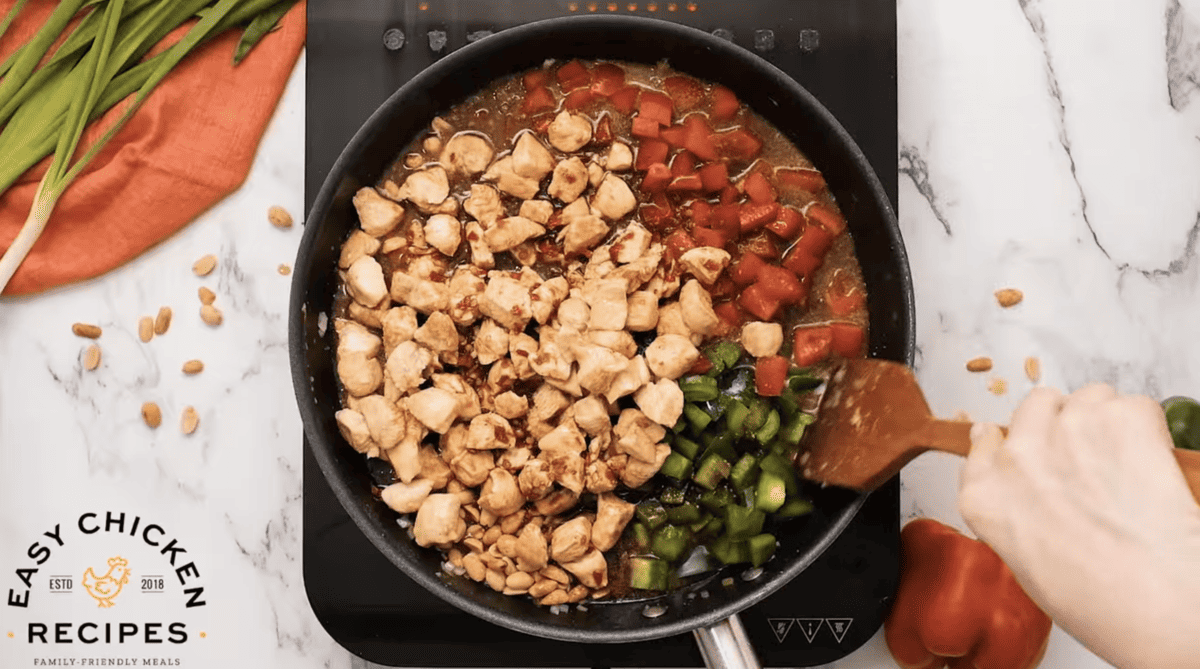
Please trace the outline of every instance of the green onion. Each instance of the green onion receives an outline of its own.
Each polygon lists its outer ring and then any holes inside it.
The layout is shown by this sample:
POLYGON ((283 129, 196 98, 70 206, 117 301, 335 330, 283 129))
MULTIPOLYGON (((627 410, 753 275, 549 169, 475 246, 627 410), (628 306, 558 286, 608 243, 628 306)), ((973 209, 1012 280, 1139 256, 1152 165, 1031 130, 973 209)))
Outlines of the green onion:
POLYGON ((285 0, 255 17, 244 31, 235 51, 233 59, 234 66, 239 64, 265 35, 274 30, 280 20, 298 0, 285 0))
POLYGON ((16 4, 15 4, 0 22, 0 37, 3 37, 8 28, 14 20, 28 0, 17 0, 16 4))

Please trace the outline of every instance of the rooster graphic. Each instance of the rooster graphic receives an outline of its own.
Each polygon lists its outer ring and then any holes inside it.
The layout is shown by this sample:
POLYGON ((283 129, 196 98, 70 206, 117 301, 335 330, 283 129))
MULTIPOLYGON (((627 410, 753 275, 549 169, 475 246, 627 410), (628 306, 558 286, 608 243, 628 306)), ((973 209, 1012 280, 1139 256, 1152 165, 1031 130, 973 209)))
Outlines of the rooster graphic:
POLYGON ((129 579, 128 561, 118 555, 107 560, 109 568, 105 575, 97 577, 90 566, 82 576, 82 584, 90 595, 97 600, 99 608, 108 608, 114 606, 113 601, 120 592, 129 579))

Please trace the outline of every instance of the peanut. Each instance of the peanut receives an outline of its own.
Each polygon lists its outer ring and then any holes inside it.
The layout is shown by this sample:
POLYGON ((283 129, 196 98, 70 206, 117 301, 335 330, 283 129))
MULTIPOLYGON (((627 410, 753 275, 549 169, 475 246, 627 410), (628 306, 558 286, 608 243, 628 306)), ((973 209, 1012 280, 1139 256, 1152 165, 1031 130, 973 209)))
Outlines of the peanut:
POLYGON ((182 370, 185 374, 194 375, 203 371, 204 365, 202 361, 198 360, 189 360, 182 365, 182 370))
POLYGON ((147 402, 142 405, 141 411, 143 419, 150 428, 155 429, 161 425, 162 417, 161 411, 157 404, 153 402, 147 402))
POLYGON ((94 339, 100 338, 102 332, 101 328, 94 325, 82 323, 76 323, 72 325, 72 332, 78 336, 94 339))
POLYGON ((528 594, 536 599, 540 599, 559 587, 558 583, 549 579, 539 580, 532 586, 528 589, 528 594))
POLYGON ((97 345, 93 344, 86 349, 84 356, 84 368, 90 371, 97 369, 101 361, 101 348, 97 345))
POLYGON ((206 276, 214 270, 217 264, 217 259, 215 255, 210 254, 204 256, 195 262, 193 266, 194 273, 198 276, 206 276))
POLYGON ((966 363, 966 370, 973 372, 985 372, 991 370, 993 365, 992 360, 987 357, 978 357, 971 360, 966 363))
POLYGON ((170 326, 173 313, 170 307, 165 306, 160 308, 154 322, 154 333, 157 335, 162 335, 166 333, 170 326))
POLYGON ((1040 365, 1040 360, 1036 357, 1029 357, 1025 359, 1024 367, 1025 373, 1028 379, 1036 384, 1040 379, 1041 374, 1040 365))
POLYGON ((268 211, 268 219, 272 225, 278 228, 284 229, 292 227, 293 222, 293 218, 283 207, 277 206, 271 206, 268 211))
POLYGON ((154 335, 154 320, 148 316, 139 319, 138 328, 139 338, 143 343, 151 341, 154 335))
POLYGON ((1007 382, 1001 378, 993 378, 990 382, 988 387, 989 391, 996 395, 1002 395, 1006 393, 1007 389, 1007 382))
POLYGON ((1004 308, 1009 308, 1021 302, 1023 298, 1023 294, 1021 290, 1010 288, 1006 288, 995 291, 995 297, 1000 306, 1004 308))
POLYGON ((538 603, 543 606, 552 606, 567 603, 568 599, 567 591, 563 589, 556 589, 551 592, 542 598, 538 603))
POLYGON ((463 566, 466 570, 469 577, 473 580, 478 582, 484 580, 487 571, 485 566, 476 554, 472 553, 463 557, 463 566))
POLYGON ((207 324, 214 327, 221 325, 223 318, 222 314, 217 308, 210 304, 203 304, 200 310, 200 315, 203 321, 207 324))
POLYGON ((181 430, 186 436, 194 433, 198 426, 200 418, 197 412, 192 406, 188 406, 184 410, 181 417, 181 430))
POLYGON ((199 298, 202 304, 207 305, 214 304, 216 297, 215 293, 208 288, 203 286, 198 289, 199 298))
POLYGON ((503 590, 505 586, 506 578, 502 572, 496 570, 490 569, 486 573, 485 579, 488 585, 498 592, 503 590))
POLYGON ((527 591, 533 584, 534 580, 533 576, 525 572, 517 571, 510 575, 506 579, 506 587, 513 590, 527 591))

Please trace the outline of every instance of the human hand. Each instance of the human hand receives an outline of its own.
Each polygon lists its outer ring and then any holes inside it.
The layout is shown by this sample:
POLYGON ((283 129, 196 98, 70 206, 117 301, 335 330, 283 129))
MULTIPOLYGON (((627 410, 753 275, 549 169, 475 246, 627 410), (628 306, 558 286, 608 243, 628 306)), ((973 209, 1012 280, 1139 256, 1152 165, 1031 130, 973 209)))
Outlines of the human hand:
POLYGON ((996 425, 979 423, 972 430, 972 447, 963 472, 959 497, 960 510, 970 529, 1001 556, 1028 594, 1065 630, 1098 655, 1121 669, 1170 669, 1200 665, 1200 506, 1191 494, 1172 452, 1173 444, 1159 404, 1144 396, 1123 396, 1107 385, 1090 385, 1066 396, 1051 388, 1035 388, 1014 413, 1006 440, 996 425))

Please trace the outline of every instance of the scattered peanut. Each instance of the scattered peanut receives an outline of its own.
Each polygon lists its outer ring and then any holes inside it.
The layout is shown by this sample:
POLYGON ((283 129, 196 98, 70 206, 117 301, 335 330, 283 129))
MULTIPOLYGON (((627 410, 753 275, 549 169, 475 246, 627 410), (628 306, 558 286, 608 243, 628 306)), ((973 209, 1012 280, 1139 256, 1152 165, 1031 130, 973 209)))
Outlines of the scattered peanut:
POLYGON ((160 308, 154 322, 154 333, 157 335, 162 335, 166 333, 170 326, 173 313, 170 307, 165 306, 160 308))
POLYGON ((193 268, 194 273, 198 276, 206 276, 211 273, 218 263, 215 255, 210 254, 201 258, 194 263, 193 268))
POLYGON ((278 267, 278 274, 286 276, 291 273, 291 267, 286 264, 280 264, 278 267))
POLYGON ((293 223, 293 218, 285 209, 279 206, 271 206, 268 211, 268 218, 271 224, 278 228, 290 228, 293 223))
POLYGON ((151 428, 156 429, 161 425, 162 416, 161 411, 157 404, 153 402, 147 402, 142 405, 141 411, 142 416, 146 424, 151 428))
POLYGON ((996 395, 1002 395, 1006 393, 1007 389, 1007 382, 1001 378, 993 378, 989 383, 988 390, 996 395))
POLYGON ((973 372, 985 372, 991 370, 993 365, 992 360, 988 357, 978 357, 967 362, 966 367, 967 370, 973 372))
POLYGON ((202 372, 204 368, 203 362, 199 360, 189 360, 183 364, 182 371, 186 374, 193 375, 202 372))
POLYGON ((210 304, 204 304, 201 308, 200 313, 202 320, 207 324, 214 327, 219 326, 223 321, 222 313, 215 307, 210 304))
POLYGON ((86 349, 84 356, 84 369, 91 371, 97 369, 101 361, 101 348, 97 345, 93 344, 86 349))
POLYGON ((72 325, 72 330, 75 335, 88 338, 95 339, 99 338, 101 336, 102 332, 101 328, 94 325, 82 323, 76 323, 72 325))
POLYGON ((1040 365, 1040 360, 1036 357, 1027 357, 1024 363, 1025 374, 1030 381, 1037 383, 1040 379, 1041 374, 1040 365))
POLYGON ((181 417, 181 430, 186 436, 194 433, 198 426, 199 422, 199 416, 196 410, 191 406, 187 406, 184 410, 181 417))
POLYGON ((154 321, 150 316, 139 318, 138 329, 139 339, 143 342, 150 342, 154 335, 154 321))
POLYGON ((202 304, 209 305, 214 304, 216 297, 215 293, 208 288, 203 286, 198 289, 199 298, 202 304))
POLYGON ((1004 308, 1008 308, 1014 306, 1022 301, 1023 297, 1022 291, 1011 288, 1006 288, 995 291, 995 297, 1000 306, 1004 308))

